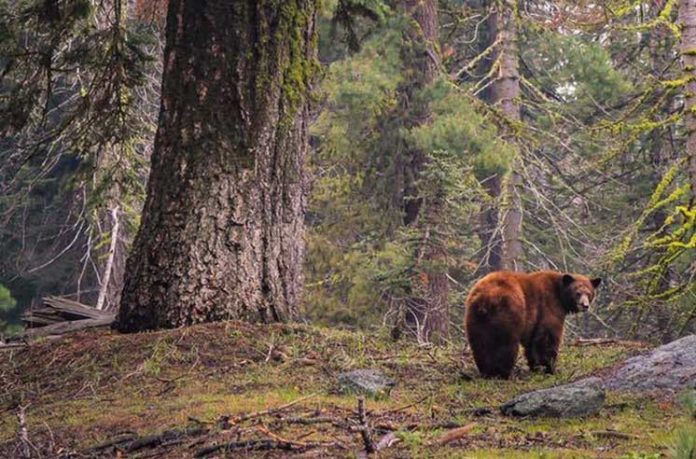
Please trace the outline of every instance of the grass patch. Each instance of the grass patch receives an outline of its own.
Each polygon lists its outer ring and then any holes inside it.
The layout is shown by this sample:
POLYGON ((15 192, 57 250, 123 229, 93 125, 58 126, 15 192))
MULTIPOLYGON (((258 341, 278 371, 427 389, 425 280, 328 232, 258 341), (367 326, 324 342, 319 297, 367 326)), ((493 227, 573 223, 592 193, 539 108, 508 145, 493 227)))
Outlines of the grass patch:
MULTIPOLYGON (((82 453, 95 444, 128 431, 144 435, 187 426, 192 421, 215 427, 223 416, 237 416, 281 406, 308 395, 315 394, 285 413, 244 425, 244 435, 259 439, 268 438, 267 431, 282 438, 341 443, 346 450, 326 450, 329 456, 349 457, 363 448, 359 434, 345 427, 355 422, 356 396, 339 394, 336 381, 339 372, 359 368, 379 368, 398 382, 389 398, 366 401, 376 440, 394 429, 401 442, 382 453, 388 457, 626 457, 638 454, 651 455, 688 450, 694 429, 675 438, 674 433, 689 420, 680 404, 671 399, 609 393, 604 409, 594 418, 561 420, 505 418, 498 413, 499 405, 520 393, 561 384, 601 371, 637 351, 619 344, 584 347, 567 346, 562 349, 557 374, 551 376, 528 373, 521 361, 512 381, 467 379, 462 375, 475 373, 470 355, 459 346, 426 349, 406 342, 392 342, 386 337, 299 325, 261 326, 232 322, 154 333, 120 335, 107 331, 79 333, 59 341, 47 341, 2 354, 0 374, 4 383, 0 399, 0 457, 11 457, 17 447, 17 403, 27 405, 27 422, 31 437, 49 458, 58 450, 82 453), (451 425, 473 422, 479 425, 465 437, 446 446, 433 446, 433 441, 451 425), (293 417, 335 418, 336 424, 293 424, 286 420, 293 417), (488 409, 484 416, 474 416, 474 409, 488 409)), ((179 444, 161 447, 164 457, 190 457, 192 451, 179 444)))

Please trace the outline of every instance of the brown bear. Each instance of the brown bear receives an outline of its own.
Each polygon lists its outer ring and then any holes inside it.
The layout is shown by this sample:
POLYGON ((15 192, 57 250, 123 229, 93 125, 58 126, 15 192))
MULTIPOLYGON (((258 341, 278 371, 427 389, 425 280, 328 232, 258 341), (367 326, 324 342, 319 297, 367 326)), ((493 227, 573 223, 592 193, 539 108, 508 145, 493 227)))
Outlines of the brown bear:
POLYGON ((546 373, 553 374, 563 333, 564 321, 567 314, 588 310, 595 296, 595 289, 602 283, 600 278, 590 279, 586 276, 548 271, 528 273, 500 271, 488 274, 476 283, 467 298, 465 324, 469 341, 477 367, 483 376, 509 378, 516 361, 520 343, 525 349, 525 355, 531 371, 543 367, 546 373))

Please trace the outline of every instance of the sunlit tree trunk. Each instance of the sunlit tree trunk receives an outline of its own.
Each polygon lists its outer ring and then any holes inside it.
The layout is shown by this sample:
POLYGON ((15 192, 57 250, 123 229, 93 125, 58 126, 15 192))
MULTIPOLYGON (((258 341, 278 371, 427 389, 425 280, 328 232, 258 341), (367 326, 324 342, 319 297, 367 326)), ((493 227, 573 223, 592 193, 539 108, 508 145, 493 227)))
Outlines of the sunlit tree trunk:
MULTIPOLYGON (((406 179, 404 194, 404 224, 418 228, 421 239, 416 255, 416 275, 412 283, 412 295, 407 313, 407 320, 416 330, 419 340, 425 342, 440 342, 448 336, 449 322, 449 283, 447 277, 446 252, 438 233, 438 225, 442 218, 444 199, 442 189, 425 189, 427 184, 417 183, 428 166, 427 153, 414 148, 407 152, 406 179)), ((408 127, 412 128, 428 121, 430 114, 429 106, 415 97, 418 92, 434 82, 438 72, 438 21, 436 0, 409 0, 404 3, 405 12, 413 20, 407 29, 407 51, 404 58, 405 64, 412 67, 411 77, 404 83, 404 98, 409 116, 408 127)))
POLYGON ((121 222, 121 210, 118 204, 114 204, 109 210, 109 215, 102 219, 105 226, 102 232, 108 235, 108 248, 103 257, 103 268, 100 275, 99 290, 95 308, 101 310, 117 309, 120 300, 125 268, 125 245, 123 241, 121 222))
POLYGON ((303 227, 306 188, 304 166, 307 149, 307 91, 315 69, 314 48, 315 0, 274 1, 170 0, 168 8, 161 110, 142 222, 127 266, 125 283, 117 327, 123 331, 163 328, 231 318, 261 321, 287 321, 297 316, 302 283, 303 227))

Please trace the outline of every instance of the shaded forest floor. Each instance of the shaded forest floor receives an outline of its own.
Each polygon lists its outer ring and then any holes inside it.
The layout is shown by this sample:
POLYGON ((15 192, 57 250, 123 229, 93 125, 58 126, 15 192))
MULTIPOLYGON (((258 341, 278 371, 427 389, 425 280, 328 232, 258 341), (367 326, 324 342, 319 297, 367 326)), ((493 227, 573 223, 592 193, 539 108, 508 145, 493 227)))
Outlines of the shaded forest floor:
MULTIPOLYGON (((562 350, 557 375, 549 376, 528 373, 523 363, 512 381, 490 381, 474 377, 471 355, 457 347, 425 348, 372 335, 299 325, 262 326, 231 322, 156 333, 120 335, 107 331, 84 332, 60 339, 35 343, 27 348, 0 351, 0 457, 17 457, 23 445, 19 439, 19 406, 25 406, 27 435, 33 450, 46 457, 192 457, 209 445, 236 442, 228 457, 283 457, 293 454, 304 457, 358 457, 365 448, 357 422, 357 396, 339 394, 336 375, 345 370, 376 367, 398 381, 389 398, 367 399, 366 405, 375 443, 387 435, 400 441, 378 452, 378 457, 641 457, 666 452, 675 428, 687 422, 672 397, 610 393, 600 414, 586 419, 512 419, 499 415, 498 405, 521 392, 552 386, 600 371, 642 350, 639 345, 617 344, 578 347, 568 343, 562 350), (477 424, 460 439, 438 445, 447 431, 473 422, 477 424), (268 415, 258 412, 294 403, 268 415), (103 444, 120 440, 116 447, 103 444)), ((220 450, 206 457, 226 457, 220 450)))

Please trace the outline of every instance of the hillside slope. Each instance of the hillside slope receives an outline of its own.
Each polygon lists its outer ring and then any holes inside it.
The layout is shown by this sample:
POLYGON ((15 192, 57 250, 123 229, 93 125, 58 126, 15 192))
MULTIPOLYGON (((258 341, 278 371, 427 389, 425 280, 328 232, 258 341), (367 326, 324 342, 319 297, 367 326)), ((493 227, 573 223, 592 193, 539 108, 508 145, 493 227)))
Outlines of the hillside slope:
POLYGON ((0 352, 0 457, 18 457, 25 448, 42 457, 194 457, 225 457, 225 450, 204 450, 214 444, 233 443, 228 457, 283 457, 293 453, 305 457, 354 457, 364 452, 355 395, 342 395, 337 389, 337 375, 342 371, 359 368, 379 368, 398 382, 388 398, 366 400, 367 414, 375 444, 384 438, 399 440, 378 453, 380 457, 551 457, 618 457, 634 453, 663 453, 672 437, 672 429, 686 422, 672 398, 610 393, 601 414, 585 419, 509 419, 499 414, 498 406, 511 397, 528 390, 552 386, 602 370, 641 350, 630 343, 578 347, 568 344, 562 349, 557 376, 530 374, 521 363, 513 381, 490 381, 474 377, 471 356, 459 347, 425 348, 376 336, 300 325, 264 326, 230 322, 162 332, 122 336, 108 331, 83 332, 58 340, 0 352), (442 442, 444 433, 476 422, 459 440, 442 442), (30 445, 19 440, 21 409, 30 445))

